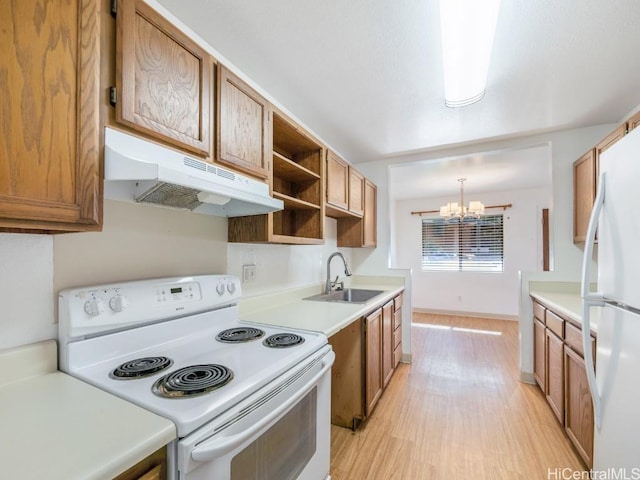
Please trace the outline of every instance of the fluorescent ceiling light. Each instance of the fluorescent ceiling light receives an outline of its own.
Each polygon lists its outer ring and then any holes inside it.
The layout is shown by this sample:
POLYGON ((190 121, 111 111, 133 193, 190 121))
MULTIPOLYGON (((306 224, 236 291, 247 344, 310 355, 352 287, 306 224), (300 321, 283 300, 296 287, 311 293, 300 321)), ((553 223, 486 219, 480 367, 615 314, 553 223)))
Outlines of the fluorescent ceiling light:
POLYGON ((458 107, 468 105, 479 101, 484 95, 500 3, 500 0, 440 0, 441 37, 443 54, 445 103, 448 107, 458 107))

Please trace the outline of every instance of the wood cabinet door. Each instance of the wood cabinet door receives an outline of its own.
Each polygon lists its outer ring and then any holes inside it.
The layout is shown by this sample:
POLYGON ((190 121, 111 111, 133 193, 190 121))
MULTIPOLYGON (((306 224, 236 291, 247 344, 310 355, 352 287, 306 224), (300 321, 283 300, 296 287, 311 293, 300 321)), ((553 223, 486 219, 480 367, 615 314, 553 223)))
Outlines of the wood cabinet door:
POLYGON ((545 395, 552 410, 562 425, 564 425, 564 364, 563 343, 562 339, 556 336, 548 327, 545 332, 546 340, 546 382, 545 395))
POLYGON ((565 345, 564 349, 565 397, 565 431, 587 466, 591 468, 593 459, 593 446, 594 424, 593 406, 588 384, 584 359, 565 345))
POLYGON ((383 384, 382 380, 382 309, 378 309, 365 318, 366 326, 366 353, 365 358, 366 380, 365 390, 366 416, 370 416, 382 393, 383 384))
POLYGON ((45 5, 40 2, 4 2, 0 22, 0 76, 2 80, 2 112, 0 122, 0 229, 7 231, 38 231, 42 232, 100 230, 102 219, 102 180, 100 168, 99 81, 100 39, 100 2, 93 0, 68 0, 45 5))
POLYGON ((596 150, 592 149, 584 155, 573 164, 574 207, 573 230, 574 239, 573 240, 575 244, 582 244, 585 242, 588 224, 595 197, 596 187, 596 150))
POLYGON ((349 198, 348 182, 349 180, 349 164, 331 150, 327 150, 327 163, 326 198, 327 204, 344 210, 348 210, 349 198))
POLYGON ((360 216, 362 216, 364 212, 364 187, 365 181, 364 176, 352 167, 350 165, 348 170, 349 176, 349 197, 348 208, 350 212, 360 216))
POLYGON ((121 474, 114 478, 114 480, 165 480, 167 477, 167 464, 166 447, 163 447, 139 462, 121 474))
POLYGON ((377 186, 368 180, 365 180, 365 192, 364 196, 365 200, 365 204, 363 220, 363 247, 376 247, 377 243, 377 186))
POLYGON ((116 84, 118 96, 116 103, 116 121, 152 137, 203 156, 210 156, 212 85, 212 59, 204 50, 141 0, 130 0, 118 3, 116 53, 116 84))
POLYGON ((545 366, 546 356, 546 336, 545 332, 546 328, 541 322, 534 318, 534 377, 538 385, 539 385, 543 392, 546 392, 546 370, 545 366))
POLYGON ((269 158, 271 154, 272 137, 270 117, 270 106, 266 100, 239 78, 223 66, 219 66, 217 87, 219 105, 218 109, 217 136, 217 161, 244 172, 263 179, 269 178, 269 158))
POLYGON ((382 307, 382 366, 383 388, 386 387, 394 371, 394 320, 393 301, 390 301, 382 307))
POLYGON ((630 132, 639 126, 640 126, 640 112, 638 112, 630 118, 627 122, 627 132, 630 132))

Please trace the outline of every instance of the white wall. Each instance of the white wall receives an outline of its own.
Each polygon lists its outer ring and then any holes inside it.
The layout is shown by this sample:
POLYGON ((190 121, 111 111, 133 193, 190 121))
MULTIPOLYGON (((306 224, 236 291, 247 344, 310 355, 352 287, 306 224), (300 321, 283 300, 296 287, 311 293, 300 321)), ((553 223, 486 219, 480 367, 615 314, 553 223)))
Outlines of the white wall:
POLYGON ((19 234, 0 234, 0 301, 2 308, 0 315, 0 350, 6 348, 56 337, 57 327, 54 323, 53 259, 53 237, 45 235, 19 234))
MULTIPOLYGON (((257 265, 256 283, 242 285, 245 296, 276 291, 289 287, 316 283, 320 286, 326 275, 326 257, 336 249, 336 220, 325 219, 325 245, 304 246, 227 244, 227 222, 225 218, 202 215, 150 206, 105 201, 103 232, 63 234, 58 235, 0 234, 0 300, 4 306, 0 318, 0 349, 8 348, 57 337, 56 311, 57 291, 70 287, 155 277, 210 273, 241 274, 241 265, 251 262, 257 265)), ((349 262, 352 249, 340 249, 349 262)), ((341 273, 336 261, 332 271, 334 275, 341 273)))
POLYGON ((533 189, 487 193, 474 196, 486 205, 513 204, 513 207, 504 211, 492 210, 487 213, 504 213, 504 273, 443 272, 421 271, 421 258, 422 218, 417 215, 411 215, 411 211, 436 210, 451 197, 412 199, 395 202, 395 221, 392 236, 395 240, 397 266, 412 268, 413 274, 413 309, 485 314, 489 316, 505 316, 514 318, 518 315, 519 281, 519 270, 541 270, 542 252, 541 209, 548 207, 550 202, 550 188, 533 189))

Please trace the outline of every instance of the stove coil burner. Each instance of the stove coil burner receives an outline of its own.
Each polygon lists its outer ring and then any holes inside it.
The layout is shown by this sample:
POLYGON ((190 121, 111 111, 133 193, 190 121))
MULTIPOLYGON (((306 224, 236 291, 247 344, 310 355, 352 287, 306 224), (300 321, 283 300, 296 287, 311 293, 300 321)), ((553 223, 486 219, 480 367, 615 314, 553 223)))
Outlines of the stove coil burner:
POLYGON ((162 397, 175 398, 201 395, 212 391, 225 385, 234 378, 231 370, 224 366, 216 364, 190 365, 189 366, 179 369, 164 376, 156 381, 152 388, 153 393, 162 397))
POLYGON ((173 360, 163 356, 159 356, 155 357, 147 357, 135 359, 124 363, 111 372, 110 377, 117 379, 134 379, 143 378, 152 375, 169 367, 173 364, 173 360))
POLYGON ((256 328, 248 327, 240 327, 238 328, 233 328, 221 331, 216 337, 217 340, 224 343, 234 343, 247 342, 262 337, 265 333, 264 331, 256 328))
POLYGON ((280 333, 269 336, 263 342, 264 345, 271 348, 285 348, 295 346, 301 344, 305 341, 304 338, 296 334, 290 333, 280 333))

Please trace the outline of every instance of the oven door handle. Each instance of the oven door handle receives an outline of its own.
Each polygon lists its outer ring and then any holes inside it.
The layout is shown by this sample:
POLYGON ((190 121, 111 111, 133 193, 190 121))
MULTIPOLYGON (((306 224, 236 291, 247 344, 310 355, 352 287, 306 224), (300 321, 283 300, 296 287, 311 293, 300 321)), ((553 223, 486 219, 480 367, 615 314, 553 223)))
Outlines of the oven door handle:
POLYGON ((293 395, 274 410, 249 428, 237 434, 226 437, 214 437, 197 446, 192 450, 191 455, 192 459, 197 462, 207 462, 227 453, 251 437, 285 412, 298 402, 318 381, 331 367, 335 358, 335 353, 332 351, 327 353, 322 362, 322 369, 300 389, 293 395))

